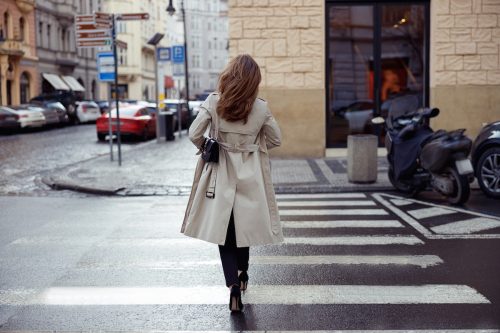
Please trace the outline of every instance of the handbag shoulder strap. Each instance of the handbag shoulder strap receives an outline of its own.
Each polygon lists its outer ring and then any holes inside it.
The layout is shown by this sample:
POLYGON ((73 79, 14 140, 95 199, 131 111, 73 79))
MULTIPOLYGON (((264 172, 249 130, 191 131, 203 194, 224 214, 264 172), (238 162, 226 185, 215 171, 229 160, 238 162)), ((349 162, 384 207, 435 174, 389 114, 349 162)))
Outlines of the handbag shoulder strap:
POLYGON ((216 108, 214 108, 213 111, 213 120, 212 118, 214 125, 214 138, 217 142, 218 138, 219 126, 218 122, 219 122, 218 116, 216 108))

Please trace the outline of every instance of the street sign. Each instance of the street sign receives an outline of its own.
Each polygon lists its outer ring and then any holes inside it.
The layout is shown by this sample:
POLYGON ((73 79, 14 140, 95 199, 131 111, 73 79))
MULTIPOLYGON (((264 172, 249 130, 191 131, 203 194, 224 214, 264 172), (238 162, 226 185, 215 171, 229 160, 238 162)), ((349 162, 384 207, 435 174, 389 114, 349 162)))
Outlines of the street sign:
POLYGON ((96 47, 109 46, 112 44, 112 40, 110 39, 97 39, 95 40, 81 40, 76 42, 76 46, 81 48, 92 47, 96 47))
POLYGON ((99 81, 104 82, 111 82, 115 80, 114 61, 114 56, 112 52, 97 53, 97 63, 98 75, 99 81))
POLYGON ((96 39, 111 38, 111 32, 108 28, 107 30, 94 30, 85 32, 81 32, 77 31, 76 36, 77 40, 81 40, 86 39, 86 40, 93 39, 91 40, 96 39))
POLYGON ((184 61, 184 46, 180 45, 176 45, 172 47, 172 57, 173 63, 183 63, 184 61))
POLYGON ((157 49, 158 55, 157 53, 157 57, 158 61, 171 61, 171 48, 169 47, 161 47, 157 49))
POLYGON ((75 15, 75 22, 78 23, 94 23, 94 15, 88 14, 90 15, 75 15))
POLYGON ((95 12, 94 14, 95 20, 95 24, 99 27, 106 28, 110 28, 112 24, 112 17, 110 14, 98 12, 95 12))
POLYGON ((116 20, 148 20, 149 18, 149 14, 147 13, 128 13, 126 14, 116 14, 116 20))
POLYGON ((77 32, 86 31, 90 31, 98 29, 103 29, 101 28, 100 28, 96 25, 93 23, 85 22, 81 22, 83 23, 76 23, 76 30, 77 32))

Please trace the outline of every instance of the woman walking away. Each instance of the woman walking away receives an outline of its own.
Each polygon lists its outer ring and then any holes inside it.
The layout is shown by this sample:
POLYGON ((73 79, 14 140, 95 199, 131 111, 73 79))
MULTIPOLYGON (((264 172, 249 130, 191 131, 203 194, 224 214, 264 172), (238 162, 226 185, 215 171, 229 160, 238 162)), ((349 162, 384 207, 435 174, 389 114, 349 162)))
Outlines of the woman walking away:
POLYGON ((268 149, 281 145, 281 134, 277 124, 264 100, 257 98, 259 84, 261 80, 260 70, 256 62, 248 55, 239 55, 230 62, 220 76, 217 93, 213 93, 204 101, 196 118, 189 129, 189 135, 191 140, 201 152, 207 139, 203 136, 210 124, 210 137, 216 139, 219 144, 219 162, 206 162, 200 157, 196 168, 194 180, 181 231, 185 235, 213 243, 218 244, 226 284, 230 289, 230 311, 242 311, 241 290, 246 290, 248 281, 249 246, 272 244, 284 241, 271 176, 268 149))

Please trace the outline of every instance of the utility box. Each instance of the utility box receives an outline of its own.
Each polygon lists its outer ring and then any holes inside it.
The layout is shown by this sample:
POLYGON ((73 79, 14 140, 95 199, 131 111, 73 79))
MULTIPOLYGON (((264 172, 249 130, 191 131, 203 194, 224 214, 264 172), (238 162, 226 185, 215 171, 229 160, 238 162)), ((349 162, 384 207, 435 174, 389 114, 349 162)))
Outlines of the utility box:
POLYGON ((373 135, 358 134, 360 135, 348 135, 347 154, 347 173, 349 182, 356 183, 371 183, 376 182, 378 173, 377 166, 378 159, 377 155, 378 141, 378 136, 373 135))
POLYGON ((164 119, 165 135, 166 141, 171 141, 175 140, 174 129, 174 113, 169 111, 164 113, 164 119))

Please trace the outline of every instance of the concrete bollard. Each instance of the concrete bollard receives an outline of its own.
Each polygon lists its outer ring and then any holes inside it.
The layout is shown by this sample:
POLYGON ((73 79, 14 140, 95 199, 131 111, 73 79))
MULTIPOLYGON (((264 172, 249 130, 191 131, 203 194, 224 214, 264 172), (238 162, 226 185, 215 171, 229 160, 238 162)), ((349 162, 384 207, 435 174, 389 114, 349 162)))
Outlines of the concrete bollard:
POLYGON ((347 163, 348 181, 354 183, 372 183, 377 181, 377 152, 378 140, 377 136, 360 134, 360 135, 348 135, 347 163))

